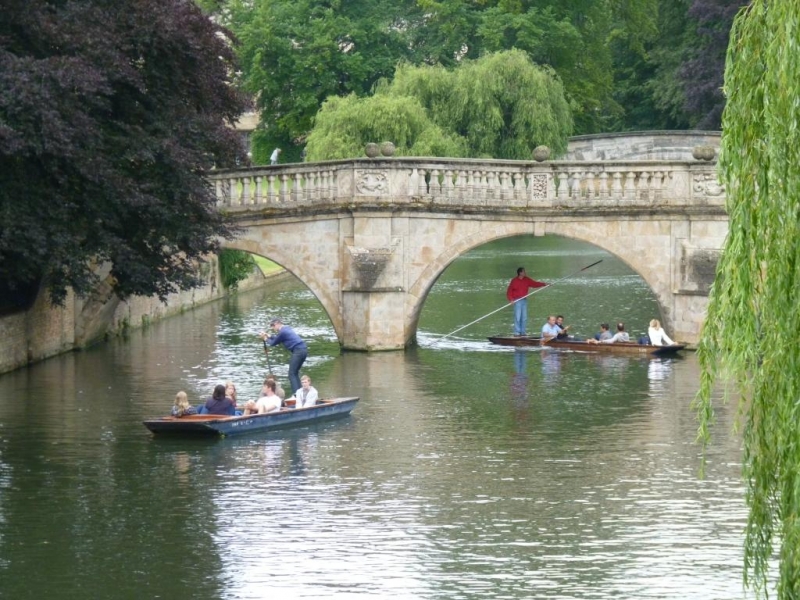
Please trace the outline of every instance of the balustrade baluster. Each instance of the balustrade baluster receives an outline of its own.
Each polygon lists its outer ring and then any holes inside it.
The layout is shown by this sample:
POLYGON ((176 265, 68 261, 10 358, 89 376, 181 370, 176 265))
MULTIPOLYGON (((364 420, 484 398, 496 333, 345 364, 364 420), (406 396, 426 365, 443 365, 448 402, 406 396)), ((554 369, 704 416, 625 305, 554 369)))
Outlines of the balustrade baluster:
POLYGON ((663 196, 663 191, 664 179, 665 173, 661 171, 653 172, 652 186, 651 184, 652 191, 653 189, 652 199, 654 203, 661 203, 663 196))
POLYGON ((458 199, 460 203, 463 203, 466 198, 468 194, 467 185, 467 173, 463 170, 459 170, 457 174, 456 185, 456 190, 458 199))
POLYGON ((622 182, 622 175, 620 171, 615 171, 612 176, 612 182, 611 195, 614 200, 618 200, 622 198, 623 193, 622 182))
POLYGON ((301 185, 301 178, 300 173, 295 173, 289 176, 292 182, 291 193, 291 198, 294 203, 299 203, 304 200, 303 193, 303 189, 301 185))
POLYGON ((585 195, 587 199, 590 204, 594 204, 595 199, 597 194, 596 187, 596 173, 593 171, 588 171, 584 174, 585 176, 584 180, 585 182, 585 195))
POLYGON ((234 178, 229 178, 229 186, 230 206, 236 206, 240 204, 240 196, 238 190, 238 180, 234 178))
POLYGON ((512 185, 513 183, 512 196, 515 204, 520 204, 524 205, 526 196, 525 180, 523 174, 520 172, 515 172, 512 176, 512 185))
POLYGON ((487 204, 494 204, 495 198, 500 195, 497 193, 497 188, 496 175, 497 175, 495 171, 486 171, 486 198, 487 204))
POLYGON ((430 184, 430 190, 431 196, 435 199, 441 198, 442 190, 441 183, 439 179, 440 172, 438 169, 434 169, 431 171, 430 184))
POLYGON ((289 174, 284 173, 279 176, 281 181, 280 196, 280 203, 288 203, 290 200, 289 187, 288 183, 289 179, 289 174))
POLYGON ((636 173, 629 171, 626 175, 624 187, 624 194, 626 201, 631 202, 635 199, 636 190, 635 187, 635 181, 636 173))
POLYGON ((609 195, 608 182, 608 174, 606 171, 602 171, 599 175, 599 183, 598 196, 601 202, 605 202, 609 195))
POLYGON ((250 188, 250 183, 251 179, 248 175, 242 178, 242 205, 251 205, 250 188))
POLYGON ((477 194, 477 203, 481 205, 485 205, 487 201, 488 193, 487 186, 488 188, 488 176, 487 172, 483 171, 478 171, 477 194))
POLYGON ((558 199, 563 202, 568 198, 569 194, 569 189, 568 184, 569 172, 563 171, 557 173, 558 180, 557 193, 558 199))
POLYGON ((276 176, 270 173, 267 177, 267 200, 268 204, 274 204, 276 201, 276 191, 275 187, 276 183, 276 176))
POLYGON ((650 203, 651 196, 650 191, 650 175, 648 171, 644 171, 639 174, 637 185, 637 195, 638 199, 646 204, 650 203))
POLYGON ((429 196, 428 185, 426 179, 427 171, 424 169, 418 169, 418 194, 422 197, 429 196))
POLYGON ((319 172, 320 180, 320 191, 321 197, 327 199, 332 203, 335 201, 333 192, 331 178, 332 180, 332 171, 325 169, 319 172))
POLYGON ((258 205, 262 204, 263 200, 263 192, 262 187, 263 177, 260 175, 256 175, 254 178, 255 183, 255 187, 254 204, 258 205))
POLYGON ((500 189, 500 198, 503 203, 507 203, 511 199, 512 195, 512 191, 510 185, 510 174, 505 171, 501 171, 499 175, 500 189))

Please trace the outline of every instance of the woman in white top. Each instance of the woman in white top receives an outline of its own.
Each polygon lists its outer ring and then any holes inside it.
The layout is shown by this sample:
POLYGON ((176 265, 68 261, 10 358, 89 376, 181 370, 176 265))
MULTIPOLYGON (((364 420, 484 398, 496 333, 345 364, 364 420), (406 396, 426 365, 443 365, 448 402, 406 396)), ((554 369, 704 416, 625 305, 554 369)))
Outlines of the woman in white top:
POLYGON ((656 318, 650 321, 648 332, 648 335, 650 339, 650 344, 658 346, 673 345, 675 342, 669 338, 665 331, 661 327, 660 323, 656 318))

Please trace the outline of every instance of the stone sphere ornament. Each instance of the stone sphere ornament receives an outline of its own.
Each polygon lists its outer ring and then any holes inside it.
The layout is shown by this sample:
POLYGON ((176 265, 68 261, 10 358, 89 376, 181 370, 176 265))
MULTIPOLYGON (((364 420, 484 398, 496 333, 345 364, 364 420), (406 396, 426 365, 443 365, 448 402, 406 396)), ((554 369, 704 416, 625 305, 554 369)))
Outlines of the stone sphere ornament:
POLYGON ((384 141, 380 146, 380 151, 382 155, 386 157, 390 157, 394 155, 395 151, 395 145, 389 141, 384 141))
POLYGON ((370 142, 366 144, 365 148, 365 152, 366 156, 370 158, 374 158, 378 156, 380 152, 380 149, 377 143, 370 142))
POLYGON ((538 162, 542 162, 548 160, 550 156, 550 147, 543 145, 541 145, 536 147, 533 151, 533 158, 538 162))
POLYGON ((709 145, 701 145, 695 146, 692 150, 692 156, 697 160, 710 161, 714 159, 716 155, 716 151, 714 147, 709 145))

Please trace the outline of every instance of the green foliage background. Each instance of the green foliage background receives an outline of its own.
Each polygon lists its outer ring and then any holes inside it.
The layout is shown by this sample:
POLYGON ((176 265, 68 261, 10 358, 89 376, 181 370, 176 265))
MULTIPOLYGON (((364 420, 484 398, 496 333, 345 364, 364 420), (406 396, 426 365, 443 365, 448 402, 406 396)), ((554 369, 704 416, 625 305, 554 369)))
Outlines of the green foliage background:
POLYGON ((513 50, 487 55, 474 61, 466 60, 453 69, 436 66, 399 65, 393 80, 380 82, 373 96, 362 98, 351 95, 345 98, 329 97, 316 119, 316 124, 308 138, 308 154, 310 161, 363 156, 365 143, 389 140, 396 144, 397 155, 506 158, 511 159, 530 159, 533 148, 541 144, 550 146, 557 155, 564 152, 573 123, 561 83, 550 70, 534 65, 524 52, 513 50))
POLYGON ((778 557, 777 597, 782 600, 800 599, 800 127, 800 4, 793 0, 756 0, 738 16, 732 31, 725 76, 725 90, 728 100, 724 114, 719 169, 728 193, 729 233, 718 269, 698 354, 703 372, 697 404, 701 420, 700 437, 708 441, 708 423, 713 419, 712 388, 719 375, 732 375, 742 398, 741 407, 744 417, 744 472, 746 477, 749 512, 745 543, 745 581, 761 598, 768 595, 771 560, 778 557))

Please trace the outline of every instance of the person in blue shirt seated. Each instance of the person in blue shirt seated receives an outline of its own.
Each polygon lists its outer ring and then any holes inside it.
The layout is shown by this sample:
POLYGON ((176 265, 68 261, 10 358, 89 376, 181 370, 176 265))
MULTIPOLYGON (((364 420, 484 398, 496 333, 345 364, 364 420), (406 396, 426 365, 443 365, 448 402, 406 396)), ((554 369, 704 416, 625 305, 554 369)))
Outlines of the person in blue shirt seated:
POLYGON ((542 342, 546 342, 551 340, 557 338, 561 330, 556 323, 556 315, 549 315, 547 321, 543 326, 541 332, 541 336, 542 342))
POLYGON ((215 386, 212 397, 209 398, 204 405, 204 414, 213 414, 235 416, 235 405, 234 401, 226 396, 226 389, 225 385, 219 384, 215 386))
POLYGON ((301 384, 299 372, 300 368, 307 358, 308 348, 306 344, 292 328, 284 324, 280 318, 273 318, 270 322, 270 326, 276 334, 268 337, 267 333, 262 331, 260 334, 264 344, 265 352, 269 351, 268 347, 273 347, 281 343, 291 353, 291 357, 289 367, 289 377, 291 390, 296 390, 301 388, 301 384))

